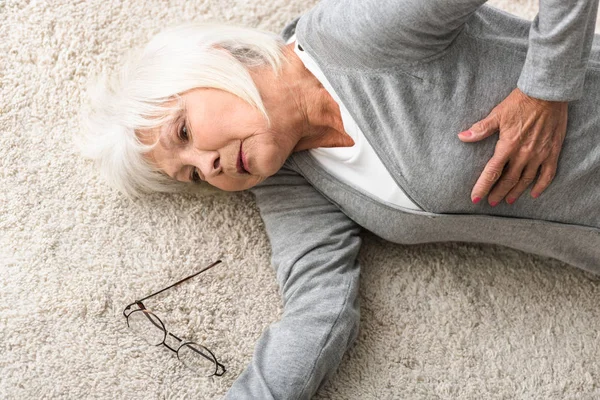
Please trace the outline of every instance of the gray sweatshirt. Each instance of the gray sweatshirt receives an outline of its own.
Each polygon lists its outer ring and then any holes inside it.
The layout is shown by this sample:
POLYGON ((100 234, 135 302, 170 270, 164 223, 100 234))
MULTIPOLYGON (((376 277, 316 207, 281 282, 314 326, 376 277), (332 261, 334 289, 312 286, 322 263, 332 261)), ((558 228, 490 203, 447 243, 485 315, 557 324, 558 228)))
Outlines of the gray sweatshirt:
MULTIPOLYGON (((280 352, 291 341, 303 342, 304 349, 310 349, 310 335, 292 322, 293 310, 311 314, 309 306, 300 307, 293 299, 314 289, 314 282, 328 270, 342 271, 354 269, 360 241, 358 234, 360 226, 390 241, 405 244, 458 241, 496 244, 551 257, 600 275, 600 37, 593 35, 599 0, 541 0, 539 15, 531 22, 473 0, 325 0, 285 28, 285 39, 295 31, 298 43, 315 60, 398 185, 423 211, 410 210, 379 201, 355 187, 340 182, 320 167, 307 151, 293 154, 278 173, 253 189, 272 247, 272 260, 280 285, 285 308, 283 320, 268 329, 258 342, 253 360, 228 393, 230 398, 273 398, 298 384, 301 390, 296 398, 309 398, 329 372, 318 362, 311 367, 320 379, 304 380, 290 372, 278 373, 269 369, 270 362, 285 370, 300 359, 280 352), (488 115, 516 86, 530 96, 543 99, 570 101, 567 130, 555 179, 537 200, 530 197, 529 189, 512 205, 489 206, 485 200, 474 206, 469 194, 494 152, 497 134, 477 143, 462 143, 456 135, 488 115), (309 278, 295 278, 304 270, 309 278)), ((323 289, 334 282, 319 281, 323 289)), ((336 344, 342 353, 346 342, 336 344)))

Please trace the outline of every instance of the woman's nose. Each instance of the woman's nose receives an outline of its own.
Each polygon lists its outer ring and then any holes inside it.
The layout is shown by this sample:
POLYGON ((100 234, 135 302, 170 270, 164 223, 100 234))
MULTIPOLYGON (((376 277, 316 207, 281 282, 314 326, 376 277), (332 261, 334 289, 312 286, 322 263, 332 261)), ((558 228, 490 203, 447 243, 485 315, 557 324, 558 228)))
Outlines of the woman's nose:
POLYGON ((222 171, 222 167, 220 161, 220 156, 218 152, 214 151, 208 151, 206 152, 196 153, 194 156, 194 160, 190 163, 194 166, 199 169, 203 179, 204 180, 211 178, 218 175, 222 171))

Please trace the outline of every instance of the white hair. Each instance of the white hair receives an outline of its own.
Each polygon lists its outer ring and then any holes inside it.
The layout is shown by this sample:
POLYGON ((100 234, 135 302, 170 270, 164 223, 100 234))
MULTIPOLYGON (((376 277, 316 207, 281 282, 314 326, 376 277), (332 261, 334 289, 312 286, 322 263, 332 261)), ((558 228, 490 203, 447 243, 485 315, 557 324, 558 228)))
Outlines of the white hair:
POLYGON ((175 101, 173 106, 166 106, 167 101, 180 100, 179 95, 194 88, 212 88, 224 90, 237 96, 261 112, 270 126, 270 121, 257 88, 248 71, 252 67, 271 66, 276 76, 280 72, 284 58, 282 49, 285 45, 282 38, 272 33, 260 30, 216 23, 192 23, 165 30, 154 36, 142 51, 131 54, 119 73, 111 78, 104 75, 88 88, 87 104, 83 105, 80 115, 83 129, 75 138, 75 143, 84 157, 95 160, 101 174, 110 185, 131 198, 139 197, 142 193, 179 191, 191 185, 179 182, 160 171, 143 156, 158 143, 144 144, 138 137, 141 131, 150 131, 168 123, 181 108, 181 101, 175 101))

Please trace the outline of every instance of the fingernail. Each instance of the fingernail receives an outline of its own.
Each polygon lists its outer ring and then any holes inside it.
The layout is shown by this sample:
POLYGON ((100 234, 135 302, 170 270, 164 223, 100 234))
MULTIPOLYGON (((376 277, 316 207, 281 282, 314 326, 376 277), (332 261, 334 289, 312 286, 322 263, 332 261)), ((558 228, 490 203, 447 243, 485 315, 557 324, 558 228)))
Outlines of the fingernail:
POLYGON ((475 205, 476 204, 482 199, 480 197, 476 197, 472 199, 472 201, 475 205))
POLYGON ((468 137, 472 136, 472 132, 469 130, 465 130, 467 131, 464 131, 458 134, 464 137, 468 137))
POLYGON ((537 198, 540 196, 540 193, 532 193, 532 197, 537 198))
POLYGON ((516 200, 516 198, 509 198, 508 200, 507 198, 507 203, 512 205, 516 200))
POLYGON ((489 204, 493 207, 494 207, 499 203, 496 201, 494 201, 489 204))

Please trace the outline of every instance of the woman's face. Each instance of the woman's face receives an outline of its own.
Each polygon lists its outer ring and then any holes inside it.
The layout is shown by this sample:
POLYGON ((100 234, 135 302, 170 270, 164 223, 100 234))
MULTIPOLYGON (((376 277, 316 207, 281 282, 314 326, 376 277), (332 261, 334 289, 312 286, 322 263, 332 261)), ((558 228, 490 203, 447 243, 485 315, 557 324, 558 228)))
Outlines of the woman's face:
POLYGON ((184 104, 183 111, 168 125, 164 126, 150 137, 148 142, 154 142, 158 134, 158 144, 147 156, 160 170, 179 181, 190 182, 195 180, 204 181, 222 190, 229 191, 238 191, 253 187, 278 171, 292 152, 296 143, 288 136, 267 128, 267 123, 262 114, 237 96, 221 90, 206 88, 200 88, 188 91, 181 95, 184 104))

